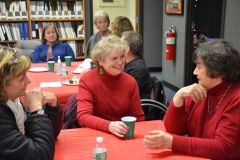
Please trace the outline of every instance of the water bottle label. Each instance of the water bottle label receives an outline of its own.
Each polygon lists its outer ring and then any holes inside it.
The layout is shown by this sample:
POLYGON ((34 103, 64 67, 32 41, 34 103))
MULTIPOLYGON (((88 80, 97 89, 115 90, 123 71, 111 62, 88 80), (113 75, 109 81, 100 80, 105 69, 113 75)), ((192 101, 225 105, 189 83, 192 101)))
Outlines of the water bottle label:
POLYGON ((106 160, 107 158, 107 152, 102 152, 100 153, 95 153, 94 156, 94 160, 106 160))

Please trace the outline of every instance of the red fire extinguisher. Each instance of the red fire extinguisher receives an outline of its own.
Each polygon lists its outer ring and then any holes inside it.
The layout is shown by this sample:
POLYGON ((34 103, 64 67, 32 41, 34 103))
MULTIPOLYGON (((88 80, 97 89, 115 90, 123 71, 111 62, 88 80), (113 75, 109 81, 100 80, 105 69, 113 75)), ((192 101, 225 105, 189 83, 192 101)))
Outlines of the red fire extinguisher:
POLYGON ((171 29, 170 28, 166 36, 166 60, 174 60, 175 58, 175 39, 176 35, 174 30, 172 26, 171 29))

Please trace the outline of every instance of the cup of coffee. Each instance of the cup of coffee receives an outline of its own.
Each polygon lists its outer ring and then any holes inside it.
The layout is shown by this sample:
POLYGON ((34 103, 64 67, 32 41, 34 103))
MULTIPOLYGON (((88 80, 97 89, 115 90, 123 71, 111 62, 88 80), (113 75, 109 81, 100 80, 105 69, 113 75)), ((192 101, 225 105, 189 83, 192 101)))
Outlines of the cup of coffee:
POLYGON ((122 122, 126 124, 129 128, 128 132, 126 132, 128 133, 123 136, 126 138, 133 138, 134 136, 135 123, 137 118, 135 117, 130 116, 126 116, 121 118, 122 122))

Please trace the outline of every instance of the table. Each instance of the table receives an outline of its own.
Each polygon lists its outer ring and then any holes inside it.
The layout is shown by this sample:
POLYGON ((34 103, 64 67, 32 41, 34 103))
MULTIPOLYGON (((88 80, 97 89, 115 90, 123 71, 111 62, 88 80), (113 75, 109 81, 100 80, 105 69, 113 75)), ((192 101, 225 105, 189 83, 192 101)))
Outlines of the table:
POLYGON ((170 159, 177 160, 189 160, 187 159, 196 160, 204 160, 205 158, 191 156, 178 153, 175 153, 170 150, 166 149, 152 150, 144 148, 143 143, 143 137, 151 130, 156 130, 160 129, 165 131, 165 128, 163 122, 159 120, 151 121, 136 122, 134 138, 132 139, 119 138, 112 134, 88 128, 84 128, 61 130, 61 131, 55 143, 55 155, 54 160, 92 160, 93 158, 92 151, 96 144, 96 137, 101 136, 104 138, 104 143, 107 148, 107 154, 108 160, 150 160, 159 159, 172 160, 170 159))
MULTIPOLYGON (((41 82, 55 82, 59 81, 61 82, 67 79, 62 78, 62 76, 56 74, 56 62, 55 65, 54 72, 27 72, 27 75, 31 81, 31 83, 27 86, 27 90, 30 90, 34 88, 35 87, 39 87, 41 82)), ((78 92, 78 85, 71 86, 69 85, 62 85, 61 87, 45 88, 41 89, 44 91, 48 91, 51 92, 55 94, 63 109, 64 109, 69 97, 73 94, 77 92, 78 92)), ((75 74, 71 72, 72 70, 76 69, 81 62, 80 61, 78 62, 73 62, 72 61, 71 66, 66 66, 66 68, 68 71, 68 78, 70 79, 74 77, 75 75, 78 79, 79 78, 79 74, 75 74)), ((31 67, 44 67, 48 68, 48 64, 46 63, 33 63, 32 62, 31 67)))

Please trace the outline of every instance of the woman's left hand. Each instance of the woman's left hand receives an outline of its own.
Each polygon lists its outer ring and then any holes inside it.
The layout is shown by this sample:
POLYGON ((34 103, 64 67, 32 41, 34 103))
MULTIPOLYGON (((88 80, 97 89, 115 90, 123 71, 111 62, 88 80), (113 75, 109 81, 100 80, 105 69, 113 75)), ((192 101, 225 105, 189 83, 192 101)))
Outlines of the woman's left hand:
POLYGON ((50 93, 52 92, 47 92, 43 91, 42 94, 43 92, 43 102, 42 102, 44 106, 47 102, 49 106, 56 106, 57 104, 57 99, 55 95, 56 94, 50 93))
POLYGON ((172 142, 173 136, 169 134, 166 133, 166 132, 159 130, 152 130, 154 131, 149 131, 149 134, 151 135, 145 135, 143 141, 144 147, 150 149, 172 149, 172 142))

